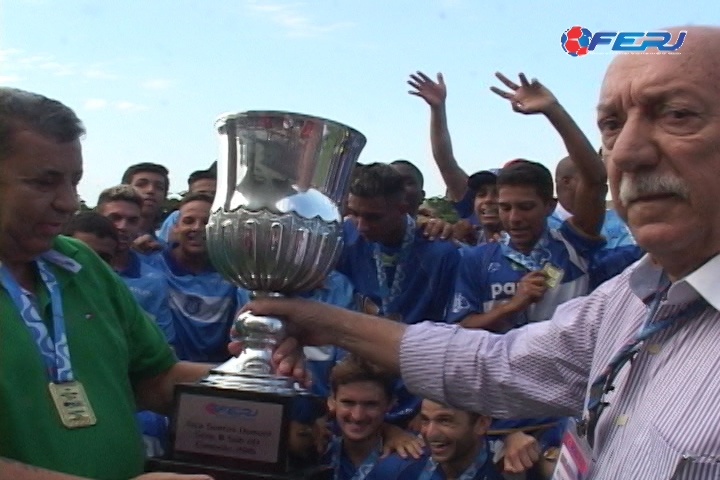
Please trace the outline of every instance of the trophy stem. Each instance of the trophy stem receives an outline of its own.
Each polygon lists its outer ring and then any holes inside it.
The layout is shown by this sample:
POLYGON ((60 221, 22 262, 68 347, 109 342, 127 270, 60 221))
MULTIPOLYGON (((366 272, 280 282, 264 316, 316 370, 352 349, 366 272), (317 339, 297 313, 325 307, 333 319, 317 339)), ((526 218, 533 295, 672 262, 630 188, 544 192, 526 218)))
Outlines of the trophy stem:
MULTIPOLYGON (((267 316, 260 316, 248 311, 238 315, 234 322, 234 329, 236 334, 233 339, 242 342, 243 348, 239 356, 230 360, 214 370, 219 373, 229 373, 256 376, 269 376, 275 373, 272 364, 272 355, 276 346, 286 338, 287 334, 285 324, 280 318, 267 316)), ((284 295, 273 292, 260 292, 254 291, 249 295, 253 298, 266 297, 281 297, 284 295)))

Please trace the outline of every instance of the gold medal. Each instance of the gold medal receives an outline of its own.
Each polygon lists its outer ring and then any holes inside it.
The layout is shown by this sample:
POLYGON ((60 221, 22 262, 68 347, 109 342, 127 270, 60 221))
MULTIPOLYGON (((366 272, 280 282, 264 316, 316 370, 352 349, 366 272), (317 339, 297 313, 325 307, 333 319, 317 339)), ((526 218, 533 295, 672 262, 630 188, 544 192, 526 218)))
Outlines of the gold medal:
POLYGON ((564 275, 564 271, 561 269, 549 263, 547 263, 543 266, 542 271, 545 275, 547 288, 552 289, 559 285, 564 275))
POLYGON ((58 411, 61 420, 64 426, 68 428, 78 428, 91 426, 96 424, 96 418, 84 389, 81 383, 76 381, 71 382, 57 383, 50 383, 48 386, 50 394, 58 411))

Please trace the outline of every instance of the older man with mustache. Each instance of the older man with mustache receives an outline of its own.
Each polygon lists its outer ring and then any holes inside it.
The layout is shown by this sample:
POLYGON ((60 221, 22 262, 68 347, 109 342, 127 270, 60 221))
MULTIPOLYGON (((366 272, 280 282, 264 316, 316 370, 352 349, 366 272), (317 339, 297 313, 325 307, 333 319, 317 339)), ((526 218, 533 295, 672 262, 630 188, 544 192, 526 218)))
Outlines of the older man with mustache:
MULTIPOLYGON (((575 299, 559 307, 552 319, 500 335, 429 323, 408 326, 319 304, 288 299, 257 301, 249 306, 255 313, 283 315, 290 320, 301 342, 318 344, 333 343, 402 373, 408 387, 419 395, 495 417, 519 417, 537 415, 575 415, 584 418, 580 429, 572 429, 573 439, 591 444, 581 460, 588 463, 584 479, 720 479, 720 409, 716 408, 720 397, 720 349, 716 348, 720 332, 720 255, 720 190, 717 186, 720 170, 720 28, 696 26, 669 30, 676 39, 680 31, 687 31, 685 43, 676 54, 619 55, 609 66, 601 90, 598 119, 613 197, 618 200, 617 210, 626 219, 638 244, 649 252, 648 256, 586 297, 575 299)), ((294 340, 288 340, 275 353, 281 372, 290 373, 298 361, 294 340)), ((563 478, 580 478, 566 459, 561 461, 563 478)))

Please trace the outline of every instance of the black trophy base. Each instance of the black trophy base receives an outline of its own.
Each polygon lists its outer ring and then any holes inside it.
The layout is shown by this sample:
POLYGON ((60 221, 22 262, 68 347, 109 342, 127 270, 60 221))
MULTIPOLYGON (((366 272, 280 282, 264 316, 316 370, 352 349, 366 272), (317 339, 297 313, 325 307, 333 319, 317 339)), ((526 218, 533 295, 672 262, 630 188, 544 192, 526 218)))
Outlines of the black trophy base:
POLYGON ((151 458, 146 461, 146 472, 169 472, 183 474, 203 474, 211 476, 215 480, 330 480, 332 477, 332 468, 328 466, 320 466, 308 468, 304 470, 290 473, 263 473, 246 471, 221 467, 215 467, 160 458, 151 458))
MULTIPOLYGON (((197 383, 175 385, 175 408, 172 416, 167 454, 160 460, 150 462, 154 471, 171 468, 173 472, 194 472, 211 474, 216 479, 280 479, 285 480, 327 478, 315 474, 322 471, 313 430, 314 421, 323 413, 320 399, 292 388, 278 389, 270 388, 251 390, 253 378, 234 375, 213 375, 197 383)), ((258 386, 265 387, 264 377, 258 386)))

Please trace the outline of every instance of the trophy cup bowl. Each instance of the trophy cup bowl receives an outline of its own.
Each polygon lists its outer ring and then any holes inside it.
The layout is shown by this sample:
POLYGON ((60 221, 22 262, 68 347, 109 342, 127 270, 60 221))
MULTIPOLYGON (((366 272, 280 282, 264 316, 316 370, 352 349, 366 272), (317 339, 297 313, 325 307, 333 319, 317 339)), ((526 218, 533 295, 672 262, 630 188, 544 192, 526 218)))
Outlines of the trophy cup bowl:
MULTIPOLYGON (((251 299, 262 296, 285 296, 319 287, 336 263, 343 247, 340 205, 344 198, 354 166, 367 139, 358 131, 336 122, 311 116, 277 111, 250 111, 223 115, 216 122, 220 143, 217 190, 206 232, 208 255, 215 268, 227 280, 249 291, 251 299)), ((245 311, 236 318, 234 325, 243 346, 242 353, 211 371, 210 375, 197 383, 178 386, 170 440, 170 459, 253 472, 238 478, 311 478, 302 473, 302 452, 293 451, 291 432, 297 427, 296 414, 311 409, 315 398, 289 378, 274 375, 270 360, 274 347, 287 336, 282 318, 257 316, 245 311)), ((205 470, 217 477, 217 471, 205 470)))

